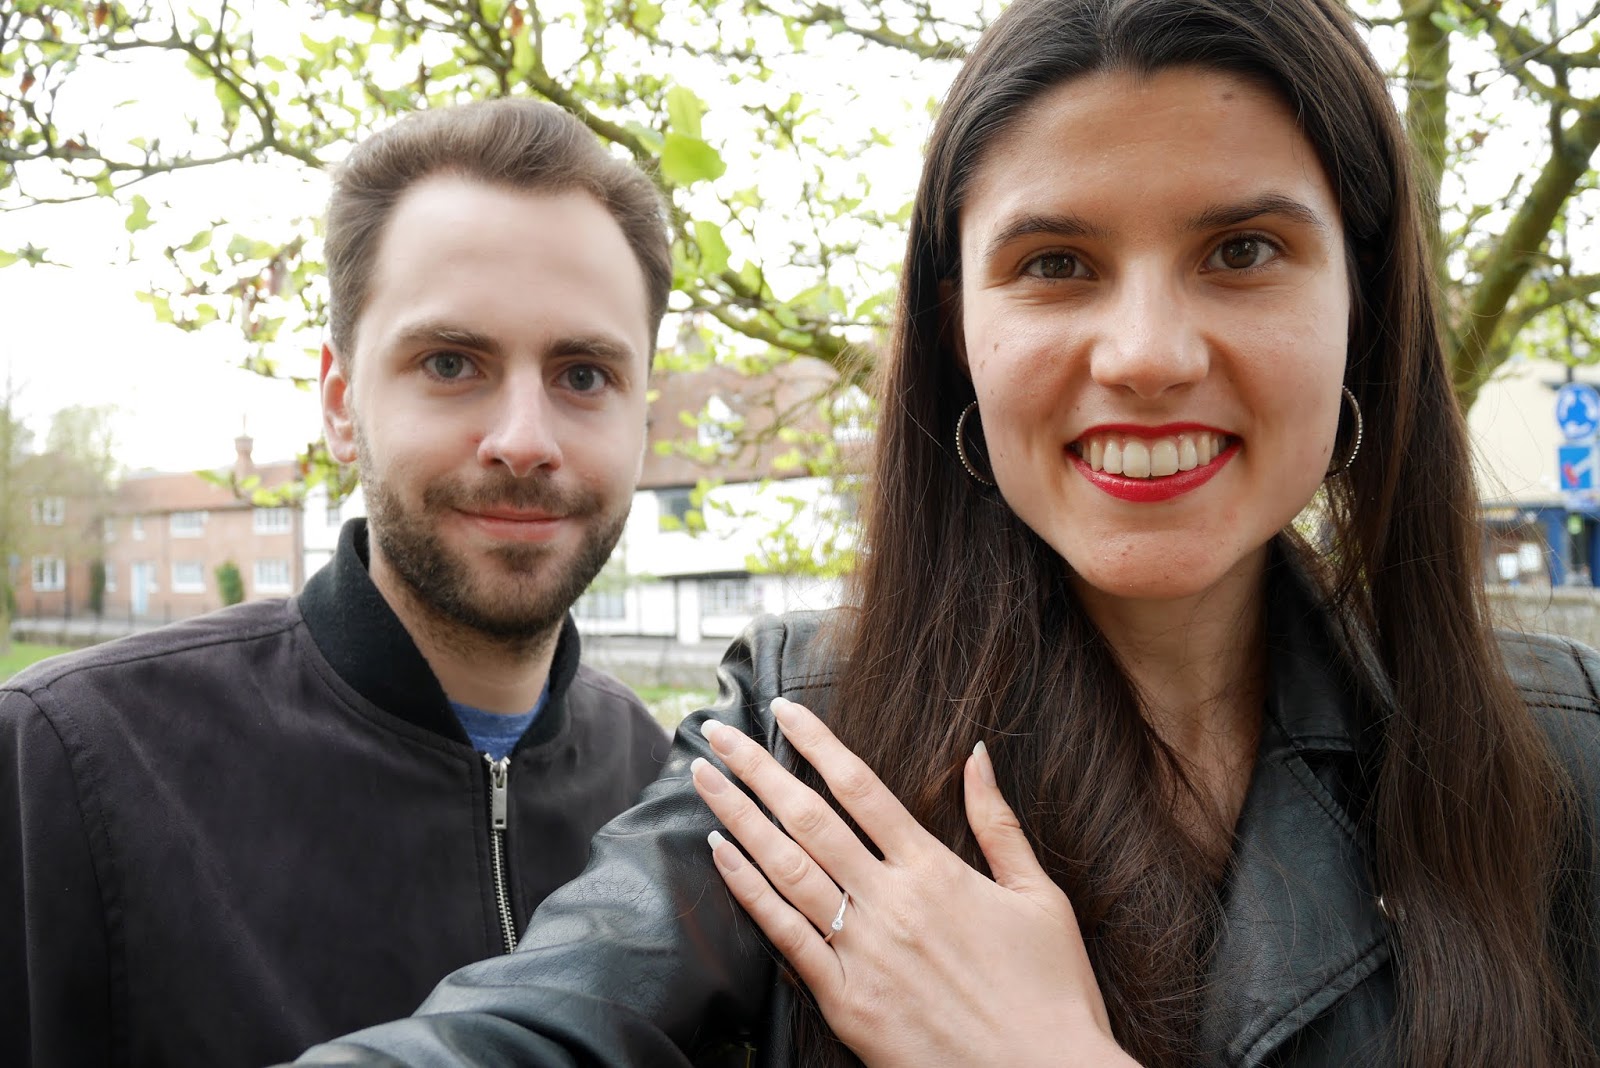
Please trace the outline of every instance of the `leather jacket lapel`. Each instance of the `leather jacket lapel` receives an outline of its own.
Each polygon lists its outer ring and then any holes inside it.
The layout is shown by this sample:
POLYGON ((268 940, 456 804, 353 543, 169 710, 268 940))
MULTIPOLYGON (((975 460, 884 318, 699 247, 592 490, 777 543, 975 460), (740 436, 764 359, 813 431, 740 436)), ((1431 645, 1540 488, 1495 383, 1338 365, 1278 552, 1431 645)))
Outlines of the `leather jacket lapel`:
POLYGON ((1292 566, 1274 568, 1270 577, 1268 615, 1270 690, 1257 762, 1236 831, 1234 851, 1221 903, 1222 918, 1202 1026, 1202 1046, 1227 1065, 1258 1065, 1388 961, 1390 951, 1353 806, 1359 747, 1357 687, 1329 632, 1326 612, 1292 566))

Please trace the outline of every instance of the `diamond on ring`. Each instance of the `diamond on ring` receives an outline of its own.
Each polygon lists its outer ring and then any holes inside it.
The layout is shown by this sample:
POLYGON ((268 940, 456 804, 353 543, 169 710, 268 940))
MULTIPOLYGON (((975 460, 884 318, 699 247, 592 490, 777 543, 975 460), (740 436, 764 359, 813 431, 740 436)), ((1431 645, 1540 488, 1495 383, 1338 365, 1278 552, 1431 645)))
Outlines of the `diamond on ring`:
POLYGON ((843 929, 845 912, 850 900, 849 891, 843 891, 842 899, 837 912, 829 926, 829 932, 825 935, 823 940, 825 944, 830 943, 835 935, 843 929))

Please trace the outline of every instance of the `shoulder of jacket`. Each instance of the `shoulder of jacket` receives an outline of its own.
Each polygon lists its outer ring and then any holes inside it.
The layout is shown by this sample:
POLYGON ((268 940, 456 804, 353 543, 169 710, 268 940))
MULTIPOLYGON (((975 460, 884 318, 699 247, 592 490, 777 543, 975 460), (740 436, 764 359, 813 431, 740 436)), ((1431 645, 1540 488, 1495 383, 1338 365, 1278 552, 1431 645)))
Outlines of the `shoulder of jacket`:
POLYGON ((1595 714, 1600 712, 1600 653, 1578 641, 1561 636, 1498 630, 1497 636, 1506 668, 1513 682, 1532 707, 1595 714))
POLYGON ((779 615, 760 615, 753 620, 729 652, 729 658, 735 658, 743 648, 757 671, 768 674, 778 692, 792 692, 831 686, 837 674, 837 642, 841 635, 845 609, 790 611, 779 615))
POLYGON ((634 691, 611 674, 580 662, 571 685, 574 690, 582 689, 594 692, 600 697, 626 704, 642 706, 642 703, 634 691))
POLYGON ((301 620, 291 602, 279 599, 246 603, 46 659, 24 670, 0 686, 0 690, 10 690, 35 695, 40 691, 71 682, 75 678, 113 672, 131 664, 184 656, 191 653, 210 656, 221 646, 254 640, 292 630, 301 620))

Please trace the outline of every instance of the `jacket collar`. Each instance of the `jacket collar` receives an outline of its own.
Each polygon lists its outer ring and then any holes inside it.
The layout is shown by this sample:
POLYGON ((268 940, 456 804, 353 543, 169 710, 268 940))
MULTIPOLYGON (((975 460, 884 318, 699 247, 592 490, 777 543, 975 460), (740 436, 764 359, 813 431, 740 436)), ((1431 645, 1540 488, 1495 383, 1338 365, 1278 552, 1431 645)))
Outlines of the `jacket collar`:
POLYGON ((1267 625, 1270 673, 1268 703, 1257 760, 1235 834, 1234 850, 1221 898, 1221 929, 1212 965, 1201 1041, 1226 1064, 1257 1065, 1389 960, 1389 949, 1362 839, 1349 803, 1358 793, 1360 687, 1333 633, 1334 621, 1303 568, 1280 555, 1268 574, 1267 625))
MULTIPOLYGON (((467 739, 436 676, 396 614, 371 579, 368 570, 368 543, 366 519, 352 519, 343 526, 333 560, 310 578, 297 601, 314 642, 337 674, 363 697, 386 712, 439 735, 466 745, 467 739)), ((577 672, 581 641, 570 614, 565 620, 552 661, 547 705, 521 744, 535 743, 556 734, 566 717, 565 694, 577 672)))

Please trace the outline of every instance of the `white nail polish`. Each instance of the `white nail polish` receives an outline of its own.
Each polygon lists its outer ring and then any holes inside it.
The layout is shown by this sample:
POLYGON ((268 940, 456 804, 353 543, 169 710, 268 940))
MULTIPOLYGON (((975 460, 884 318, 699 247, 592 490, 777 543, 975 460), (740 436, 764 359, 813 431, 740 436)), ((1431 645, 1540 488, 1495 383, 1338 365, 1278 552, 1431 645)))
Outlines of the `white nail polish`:
POLYGON ((708 841, 713 851, 719 846, 726 843, 725 837, 717 830, 712 830, 708 835, 708 841))

